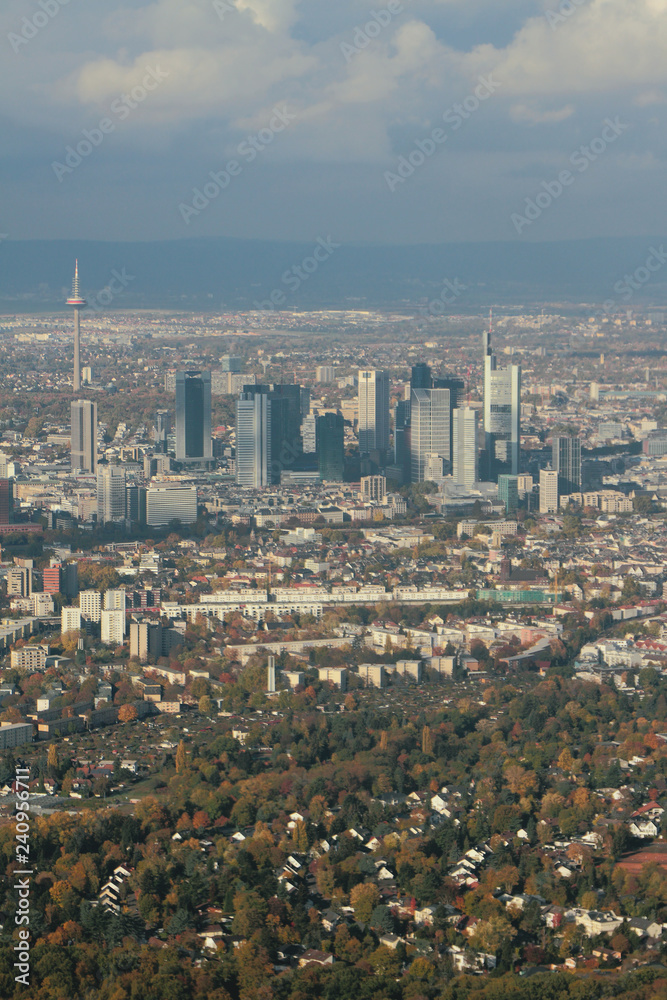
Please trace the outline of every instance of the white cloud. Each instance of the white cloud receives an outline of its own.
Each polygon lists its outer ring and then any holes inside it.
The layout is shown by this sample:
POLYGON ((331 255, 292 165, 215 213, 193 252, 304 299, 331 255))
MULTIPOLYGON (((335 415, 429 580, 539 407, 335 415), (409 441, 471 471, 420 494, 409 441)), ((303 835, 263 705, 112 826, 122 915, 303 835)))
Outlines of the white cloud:
POLYGON ((472 73, 488 70, 491 65, 501 80, 506 94, 553 98, 558 95, 576 95, 582 100, 588 95, 656 86, 667 83, 667 62, 664 55, 667 48, 667 0, 590 0, 562 22, 551 26, 544 16, 530 18, 504 50, 487 44, 476 48, 462 60, 472 73))

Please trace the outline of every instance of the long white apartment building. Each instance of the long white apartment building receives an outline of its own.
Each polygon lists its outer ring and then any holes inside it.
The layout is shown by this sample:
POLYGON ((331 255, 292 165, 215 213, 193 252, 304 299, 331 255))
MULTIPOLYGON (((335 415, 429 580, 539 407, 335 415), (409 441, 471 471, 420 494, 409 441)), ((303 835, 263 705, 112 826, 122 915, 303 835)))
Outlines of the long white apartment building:
POLYGON ((399 586, 390 591, 381 586, 370 585, 358 589, 335 587, 330 591, 323 588, 312 588, 302 591, 296 588, 276 588, 269 599, 265 591, 223 591, 216 594, 201 596, 199 604, 185 605, 167 602, 162 605, 162 613, 168 618, 177 619, 185 616, 194 621, 199 615, 217 618, 223 622, 231 613, 240 613, 256 621, 263 619, 268 608, 279 617, 294 613, 311 614, 317 618, 321 617, 325 607, 353 604, 368 604, 389 601, 400 601, 404 603, 457 603, 468 598, 468 589, 456 590, 438 586, 419 588, 412 586, 399 586))

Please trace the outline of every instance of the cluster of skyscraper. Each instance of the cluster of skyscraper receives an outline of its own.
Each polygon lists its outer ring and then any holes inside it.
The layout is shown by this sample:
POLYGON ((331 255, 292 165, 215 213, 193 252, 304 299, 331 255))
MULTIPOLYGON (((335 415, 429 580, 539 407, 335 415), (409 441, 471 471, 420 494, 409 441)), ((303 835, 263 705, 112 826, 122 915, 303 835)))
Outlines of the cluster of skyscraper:
POLYGON ((344 480, 344 421, 341 414, 330 412, 310 419, 310 391, 296 384, 246 384, 236 403, 236 476, 238 485, 258 489, 274 484, 280 484, 282 473, 314 473, 322 481, 338 482, 344 480))
MULTIPOLYGON (((361 475, 387 470, 393 458, 395 476, 404 482, 440 481, 449 474, 457 486, 470 490, 477 481, 498 482, 499 494, 508 511, 516 508, 520 491, 527 489, 520 476, 521 366, 500 366, 491 345, 491 328, 483 334, 483 397, 480 429, 478 410, 464 404, 465 381, 455 377, 434 377, 428 364, 415 364, 404 397, 394 405, 393 450, 391 454, 390 375, 385 369, 358 371, 358 433, 361 475)), ((331 482, 343 481, 345 473, 345 423, 341 412, 310 413, 310 391, 296 384, 252 384, 254 376, 241 376, 241 358, 223 357, 221 371, 241 389, 236 404, 236 480, 242 486, 258 489, 280 483, 284 473, 331 482)), ((167 523, 164 518, 196 519, 196 496, 162 496, 167 487, 152 487, 142 493, 126 482, 123 470, 97 463, 97 404, 89 400, 74 400, 71 405, 71 466, 74 473, 98 473, 98 521, 145 519, 152 502, 154 524, 167 523)), ((211 415, 212 373, 185 370, 175 375, 175 459, 182 465, 208 467, 213 458, 211 415)), ((546 513, 558 508, 558 496, 581 490, 581 444, 578 438, 563 436, 554 438, 552 468, 540 474, 540 509, 546 513)), ((80 294, 77 263, 70 303, 75 309, 74 389, 81 386, 79 350, 79 312, 86 302, 80 294)), ((169 411, 157 410, 154 432, 156 466, 167 453, 171 425, 169 411)), ((319 367, 317 381, 332 382, 335 369, 319 367)))
MULTIPOLYGON (((482 423, 483 437, 480 442, 477 410, 465 405, 463 397, 465 385, 460 378, 434 378, 428 365, 421 363, 412 368, 410 386, 405 398, 397 403, 394 410, 394 460, 405 482, 419 482, 440 479, 450 473, 456 485, 469 489, 477 480, 496 481, 503 474, 518 475, 520 460, 520 420, 521 370, 518 364, 500 368, 491 347, 490 330, 483 335, 483 396, 482 423)), ((367 417, 362 399, 360 372, 360 447, 362 420, 367 417)))

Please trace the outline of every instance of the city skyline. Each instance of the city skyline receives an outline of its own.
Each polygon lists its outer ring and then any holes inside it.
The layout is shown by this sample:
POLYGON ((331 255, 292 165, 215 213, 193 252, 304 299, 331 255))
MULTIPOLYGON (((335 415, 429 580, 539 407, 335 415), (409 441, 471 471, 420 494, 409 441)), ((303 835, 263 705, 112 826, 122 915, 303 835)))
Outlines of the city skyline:
POLYGON ((0 226, 0 808, 6 875, 0 924, 1 997, 137 1000, 380 1000, 665 1000, 667 972, 667 247, 664 231, 667 0, 385 0, 371 8, 355 0, 3 0, 0 84, 2 216, 0 226))

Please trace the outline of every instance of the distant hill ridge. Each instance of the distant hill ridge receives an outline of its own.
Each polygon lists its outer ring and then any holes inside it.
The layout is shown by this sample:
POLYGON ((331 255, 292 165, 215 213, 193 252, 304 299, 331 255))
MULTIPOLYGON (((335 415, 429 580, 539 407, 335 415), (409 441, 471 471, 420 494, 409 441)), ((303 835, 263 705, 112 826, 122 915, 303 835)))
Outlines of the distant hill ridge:
MULTIPOLYGON (((643 266, 652 248, 667 245, 667 237, 634 237, 539 243, 522 241, 399 246, 341 244, 324 257, 303 280, 284 282, 284 275, 312 255, 318 242, 289 243, 221 238, 130 243, 87 241, 5 241, 0 244, 0 305, 4 311, 52 309, 64 305, 65 291, 70 288, 74 257, 79 257, 83 292, 92 297, 110 282, 113 269, 133 277, 113 302, 113 308, 226 309, 247 310, 266 300, 275 289, 285 294, 281 309, 396 307, 408 309, 438 295, 446 279, 467 285, 450 310, 463 313, 490 304, 533 304, 541 302, 594 303, 617 297, 613 285, 643 266)), ((667 302, 667 265, 634 293, 628 305, 667 302)), ((321 234, 321 240, 340 243, 335 234, 321 234)))

